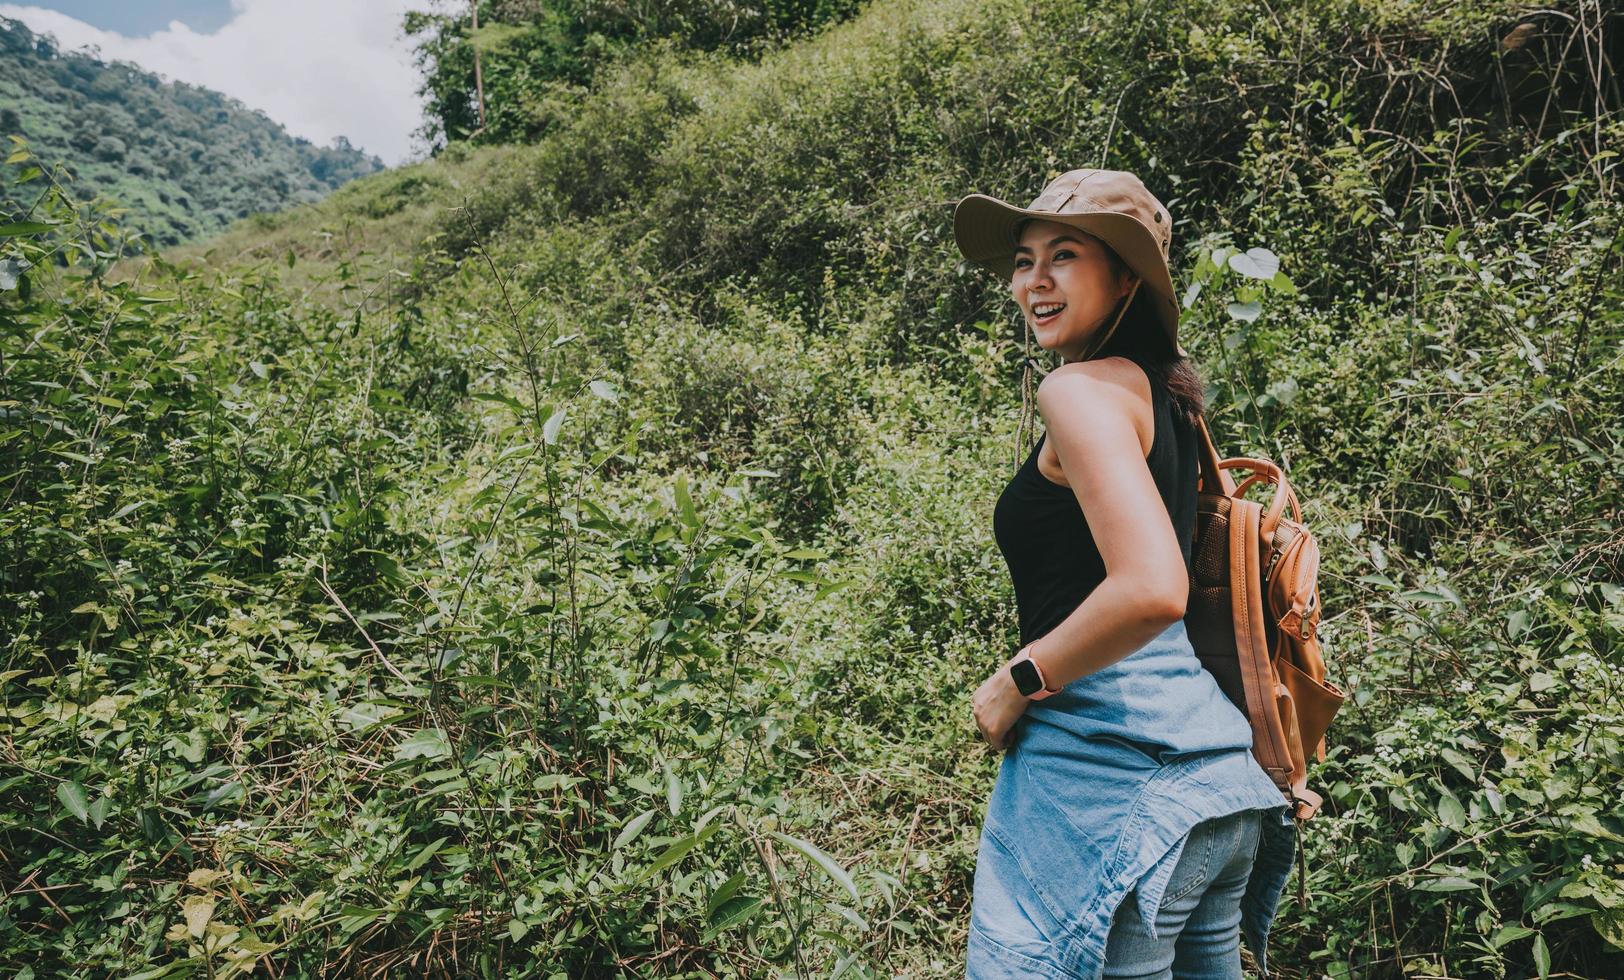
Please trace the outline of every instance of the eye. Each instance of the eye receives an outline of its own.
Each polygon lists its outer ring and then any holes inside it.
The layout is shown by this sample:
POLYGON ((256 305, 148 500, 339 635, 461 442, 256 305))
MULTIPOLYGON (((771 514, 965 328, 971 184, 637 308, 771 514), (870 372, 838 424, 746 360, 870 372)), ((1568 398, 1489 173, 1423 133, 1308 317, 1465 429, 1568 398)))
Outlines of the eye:
POLYGON ((1025 268, 1031 265, 1031 260, 1023 255, 1014 259, 1014 268, 1019 269, 1025 268))
POLYGON ((1058 259, 1075 257, 1075 253, 1073 250, 1066 248, 1062 248, 1057 250, 1054 254, 1054 258, 1058 259))

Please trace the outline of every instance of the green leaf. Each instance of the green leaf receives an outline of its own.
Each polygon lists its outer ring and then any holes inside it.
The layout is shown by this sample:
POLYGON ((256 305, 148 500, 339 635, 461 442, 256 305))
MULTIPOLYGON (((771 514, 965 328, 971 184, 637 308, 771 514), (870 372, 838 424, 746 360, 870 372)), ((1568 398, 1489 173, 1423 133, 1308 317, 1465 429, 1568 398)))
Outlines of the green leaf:
POLYGON ((1546 980, 1550 973, 1551 966, 1550 953, 1544 936, 1542 932, 1535 936, 1532 952, 1541 980, 1546 980))
POLYGON ((552 412, 547 418, 543 425, 543 441, 549 445, 555 444, 563 422, 567 413, 565 408, 561 407, 552 412))
POLYGON ((641 877, 651 877, 675 863, 712 836, 720 829, 721 825, 717 824, 708 827, 698 833, 680 839, 672 844, 646 868, 641 877))
POLYGON ((1181 302, 1182 308, 1189 309, 1197 300, 1203 288, 1201 281, 1197 280, 1192 282, 1183 295, 1181 302))
POLYGON ((831 581, 819 588, 812 598, 814 602, 819 601, 831 594, 835 592, 848 587, 853 584, 851 581, 831 581))
POLYGON ((446 739, 444 731, 438 728, 420 729, 404 741, 398 744, 395 749, 396 760, 406 760, 419 758, 434 759, 445 758, 451 756, 451 749, 446 739))
POLYGON ((680 779, 668 761, 661 760, 664 772, 666 793, 668 805, 671 815, 676 816, 680 812, 683 794, 680 779))
POLYGON ((202 762, 207 750, 207 737, 201 729, 194 728, 186 732, 175 734, 165 745, 176 752, 179 757, 194 765, 202 762))
POLYGON ((216 898, 204 895, 191 895, 182 902, 182 912, 189 934, 196 939, 201 939, 216 907, 216 898))
POLYGON ((222 784, 208 793, 202 804, 202 809, 207 810, 223 802, 233 802, 241 799, 244 795, 243 787, 240 781, 233 780, 222 784))
POLYGON ((612 843, 612 849, 618 850, 637 837, 654 816, 657 810, 649 809, 632 818, 623 828, 612 843))
POLYGON ((1243 253, 1230 255, 1227 260, 1228 267, 1246 277, 1259 280, 1270 280, 1278 273, 1280 265, 1278 257, 1268 248, 1254 247, 1243 253))
POLYGON ((699 521, 693 501, 690 495, 686 472, 679 472, 675 486, 675 495, 681 519, 688 527, 698 527, 699 521))
POLYGON ((1417 891, 1440 892, 1451 892, 1477 889, 1479 884, 1459 876, 1438 876, 1423 879, 1414 886, 1417 891))
MULTIPOLYGON (((548 791, 560 789, 567 789, 586 781, 585 777, 574 776, 560 773, 545 773, 535 778, 532 782, 532 787, 539 791, 548 791)), ((469 678, 465 677, 461 681, 466 682, 469 678)))
POLYGON ((472 392, 470 397, 480 400, 495 402, 509 407, 517 414, 522 415, 527 414, 528 411, 522 402, 508 394, 497 392, 481 392, 472 392))
POLYGON ((763 900, 757 897, 741 896, 729 901, 716 910, 710 926, 703 935, 705 939, 713 938, 720 933, 744 923, 759 912, 763 905, 763 900))
POLYGON ((85 789, 78 781, 68 781, 58 784, 56 793, 58 798, 67 810, 83 822, 89 823, 90 814, 88 797, 85 789))
POLYGON ((870 928, 868 921, 857 911, 839 903, 830 902, 825 906, 849 921, 861 932, 867 932, 870 928))
POLYGON ((724 803, 716 806, 707 811, 695 822, 694 827, 696 831, 704 828, 718 814, 730 808, 731 804, 724 803))
POLYGON ((1441 587, 1437 590, 1410 590, 1401 594, 1401 598, 1408 599, 1412 601, 1435 604, 1448 604, 1458 606, 1462 603, 1459 597, 1447 592, 1441 587))
POLYGON ((121 508, 112 515, 112 520, 119 520, 131 513, 135 510, 151 502, 146 500, 138 500, 121 508))
POLYGON ((1582 812, 1572 818, 1570 825, 1572 829, 1592 837, 1618 842, 1624 842, 1624 837, 1614 833, 1601 824, 1595 813, 1591 812, 1582 812))
POLYGON ((12 237, 37 234, 49 231, 54 225, 41 222, 14 222, 0 225, 0 237, 12 237))
POLYGON ((726 903, 743 885, 747 879, 746 873, 741 871, 732 876, 716 889, 708 900, 705 914, 707 919, 713 918, 720 907, 726 903))
POLYGON ((1256 301, 1242 303, 1233 302, 1227 305, 1226 310, 1229 316, 1239 321, 1248 322, 1256 321, 1261 312, 1261 304, 1256 301))
POLYGON ((1466 815, 1463 807, 1459 800, 1451 794, 1445 793, 1440 797, 1438 809, 1439 820, 1445 826, 1457 831, 1464 827, 1466 822, 1466 815))
POLYGON ((860 894, 850 874, 831 856, 807 841, 774 830, 773 836, 804 854, 831 878, 843 887, 851 896, 854 902, 860 902, 860 894))
POLYGON ((407 873, 414 872, 425 864, 442 846, 446 844, 449 838, 439 838, 420 850, 405 866, 403 870, 407 873))
POLYGON ((1461 773, 1465 778, 1473 782, 1477 782, 1477 773, 1470 760, 1454 749, 1444 746, 1440 751, 1440 755, 1457 771, 1461 773))

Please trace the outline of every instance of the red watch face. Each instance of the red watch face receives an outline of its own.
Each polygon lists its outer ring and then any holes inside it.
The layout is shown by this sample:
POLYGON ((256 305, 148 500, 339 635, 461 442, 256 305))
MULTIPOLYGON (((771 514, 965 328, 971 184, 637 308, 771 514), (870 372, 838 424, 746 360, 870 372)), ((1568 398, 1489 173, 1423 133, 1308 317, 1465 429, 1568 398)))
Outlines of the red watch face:
POLYGON ((1030 696, 1042 690, 1044 686, 1036 665, 1030 659, 1023 659, 1011 665, 1010 672, 1018 691, 1025 696, 1030 696))

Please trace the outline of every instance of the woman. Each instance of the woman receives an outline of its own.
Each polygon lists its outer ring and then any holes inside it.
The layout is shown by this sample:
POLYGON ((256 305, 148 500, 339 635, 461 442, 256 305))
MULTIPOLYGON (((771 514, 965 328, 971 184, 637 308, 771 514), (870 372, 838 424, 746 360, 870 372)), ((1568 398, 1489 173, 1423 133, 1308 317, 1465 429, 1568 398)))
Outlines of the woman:
POLYGON ((969 195, 955 209, 955 237, 964 256, 1006 278, 1032 337, 1064 361, 1039 384, 1035 401, 1047 429, 1000 496, 994 511, 994 535, 1009 567, 1019 610, 1021 649, 980 684, 973 699, 976 724, 989 744, 1005 751, 983 828, 975 877, 966 973, 970 978, 1241 977, 1239 931, 1263 968, 1268 927, 1292 861, 1292 827, 1283 795, 1252 757, 1250 724, 1199 664, 1184 628, 1197 482, 1197 422, 1203 410, 1201 385, 1177 341, 1178 307, 1168 269, 1171 218, 1135 175, 1117 171, 1077 170, 1058 177, 1024 210, 983 195, 969 195))

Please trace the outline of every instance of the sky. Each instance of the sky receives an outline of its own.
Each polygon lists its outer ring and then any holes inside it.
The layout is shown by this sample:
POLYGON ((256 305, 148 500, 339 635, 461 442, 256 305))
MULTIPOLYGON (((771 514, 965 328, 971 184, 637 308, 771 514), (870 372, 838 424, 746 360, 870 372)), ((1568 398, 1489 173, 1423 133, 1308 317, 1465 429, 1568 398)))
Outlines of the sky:
POLYGON ((422 113, 410 45, 398 26, 406 9, 429 9, 431 0, 39 0, 31 4, 0 3, 0 15, 24 22, 33 32, 53 34, 64 51, 95 45, 103 60, 127 61, 168 78, 218 90, 260 110, 298 136, 324 146, 340 135, 392 166, 414 155, 412 132, 420 125, 422 113))

